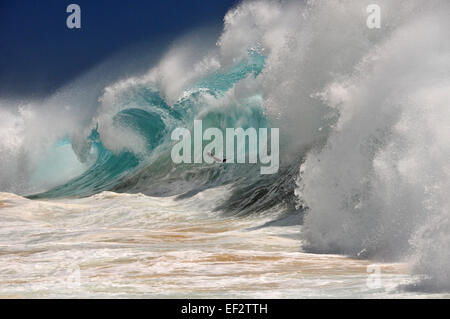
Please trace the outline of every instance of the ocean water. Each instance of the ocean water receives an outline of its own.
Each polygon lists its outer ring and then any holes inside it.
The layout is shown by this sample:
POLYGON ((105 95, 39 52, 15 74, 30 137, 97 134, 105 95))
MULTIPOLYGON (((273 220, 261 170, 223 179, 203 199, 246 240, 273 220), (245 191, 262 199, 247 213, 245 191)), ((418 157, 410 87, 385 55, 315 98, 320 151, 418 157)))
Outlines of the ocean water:
MULTIPOLYGON (((142 194, 122 194, 106 192, 82 199, 42 201, 32 201, 12 194, 2 193, 1 242, 0 279, 1 285, 0 298, 25 297, 53 298, 58 297, 169 298, 297 298, 340 297, 344 298, 391 297, 417 297, 422 295, 396 290, 397 286, 411 282, 406 265, 399 263, 377 263, 335 255, 310 254, 302 251, 299 226, 279 226, 259 227, 272 220, 275 215, 242 218, 224 217, 211 211, 218 200, 225 200, 228 189, 224 187, 205 191, 181 203, 174 198, 149 197, 142 194), (372 285, 368 266, 380 268, 379 285, 372 285)), ((438 293, 437 297, 447 296, 438 293)))
POLYGON ((450 121, 450 25, 448 1, 378 1, 382 9, 382 28, 374 30, 366 27, 368 1, 244 1, 225 16, 223 31, 214 47, 201 41, 202 36, 187 36, 174 44, 151 69, 106 85, 101 84, 102 66, 43 100, 12 101, 0 97, 0 297, 144 297, 359 298, 450 297, 450 202, 447 195, 450 190, 450 121), (260 164, 175 164, 171 158, 171 132, 178 127, 192 129, 194 120, 202 120, 204 128, 280 128, 280 170, 274 175, 260 175, 260 164))

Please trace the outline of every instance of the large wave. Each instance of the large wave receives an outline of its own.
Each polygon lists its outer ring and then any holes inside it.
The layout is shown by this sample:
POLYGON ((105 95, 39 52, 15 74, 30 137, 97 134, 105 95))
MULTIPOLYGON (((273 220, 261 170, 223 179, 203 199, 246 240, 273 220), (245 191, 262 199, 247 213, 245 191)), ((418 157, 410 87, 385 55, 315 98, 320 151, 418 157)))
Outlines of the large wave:
POLYGON ((3 165, 0 173, 2 190, 25 194, 41 192, 36 197, 86 196, 104 190, 135 192, 164 196, 177 194, 182 199, 210 187, 226 184, 233 185, 228 202, 217 209, 236 214, 263 212, 274 207, 305 211, 302 232, 305 250, 321 253, 338 253, 361 257, 411 261, 414 273, 424 277, 417 287, 431 289, 450 289, 450 242, 449 201, 446 195, 450 190, 450 152, 446 146, 449 137, 450 69, 449 19, 450 3, 444 0, 420 1, 377 1, 383 11, 381 29, 366 28, 367 8, 371 1, 331 1, 246 1, 230 11, 224 19, 224 30, 215 47, 204 46, 188 37, 175 45, 163 56, 158 64, 143 75, 127 78, 101 88, 101 94, 91 88, 70 87, 44 101, 21 103, 2 101, 0 154, 3 165), (224 165, 192 164, 174 165, 170 159, 170 133, 176 127, 191 127, 195 119, 202 119, 205 127, 281 127, 281 165, 279 174, 261 177, 258 165, 224 165), (62 161, 68 165, 53 165, 62 161))

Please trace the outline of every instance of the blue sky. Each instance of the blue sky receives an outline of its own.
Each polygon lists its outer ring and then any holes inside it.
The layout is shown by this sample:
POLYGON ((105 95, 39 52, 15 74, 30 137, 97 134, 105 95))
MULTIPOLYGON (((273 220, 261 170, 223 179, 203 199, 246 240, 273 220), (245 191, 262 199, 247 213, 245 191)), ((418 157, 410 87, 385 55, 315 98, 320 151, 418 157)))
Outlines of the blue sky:
POLYGON ((173 40, 195 28, 205 27, 216 28, 219 33, 222 26, 223 18, 229 8, 237 4, 238 0, 163 0, 159 1, 145 0, 69 0, 0 0, 0 96, 25 97, 45 96, 52 93, 58 88, 109 57, 125 50, 134 51, 137 57, 143 48, 159 54, 173 40), (82 29, 71 29, 66 28, 66 7, 73 2, 81 6, 82 29))

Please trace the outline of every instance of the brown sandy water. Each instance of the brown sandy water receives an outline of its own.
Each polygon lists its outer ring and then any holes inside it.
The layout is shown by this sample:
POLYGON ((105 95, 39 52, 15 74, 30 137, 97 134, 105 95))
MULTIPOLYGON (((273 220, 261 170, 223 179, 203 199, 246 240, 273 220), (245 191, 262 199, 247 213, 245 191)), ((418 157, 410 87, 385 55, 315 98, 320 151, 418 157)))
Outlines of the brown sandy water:
POLYGON ((142 195, 103 193, 88 198, 52 201, 33 201, 11 194, 0 194, 2 204, 0 212, 1 227, 0 236, 0 297, 87 297, 204 298, 311 298, 324 297, 331 298, 412 297, 426 297, 429 295, 414 295, 398 289, 400 285, 411 281, 406 264, 383 264, 336 255, 309 254, 302 251, 300 237, 301 227, 297 225, 286 227, 255 227, 274 219, 274 214, 244 218, 225 218, 216 212, 212 212, 207 199, 220 197, 220 190, 209 190, 181 203, 173 198, 153 198, 142 195))

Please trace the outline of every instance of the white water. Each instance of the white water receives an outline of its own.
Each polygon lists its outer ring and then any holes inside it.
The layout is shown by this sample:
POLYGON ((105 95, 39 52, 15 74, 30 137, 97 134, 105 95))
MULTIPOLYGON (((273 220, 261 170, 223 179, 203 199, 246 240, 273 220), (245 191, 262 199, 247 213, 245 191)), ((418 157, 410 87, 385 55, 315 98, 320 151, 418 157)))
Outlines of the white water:
POLYGON ((0 231, 0 297, 44 297, 190 297, 208 298, 215 297, 256 298, 373 297, 411 297, 444 296, 406 293, 398 290, 396 286, 412 281, 404 264, 377 264, 381 271, 380 286, 372 286, 367 267, 371 262, 334 255, 307 254, 301 251, 299 226, 255 228, 275 217, 243 218, 224 218, 210 211, 215 204, 226 198, 227 189, 219 188, 206 191, 182 203, 172 198, 153 198, 138 194, 134 195, 103 193, 83 199, 52 201, 32 201, 7 193, 1 193, 0 222, 3 226, 0 231))
POLYGON ((251 89, 261 92, 269 114, 291 139, 301 146, 313 145, 299 175, 297 192, 299 204, 309 207, 302 234, 307 251, 322 253, 340 253, 383 260, 405 261, 413 265, 413 273, 425 277, 419 288, 430 290, 448 290, 450 286, 450 203, 448 195, 450 191, 449 111, 450 97, 450 1, 376 1, 382 11, 382 28, 373 30, 366 27, 366 6, 374 1, 342 1, 275 2, 267 1, 247 1, 225 17, 225 31, 219 43, 224 60, 243 54, 249 43, 263 47, 267 57, 267 64, 262 74, 252 86, 245 86, 244 91, 251 89))

